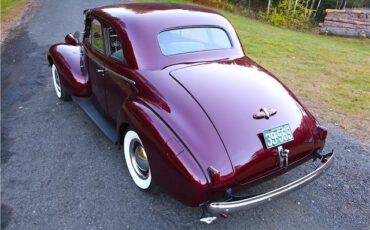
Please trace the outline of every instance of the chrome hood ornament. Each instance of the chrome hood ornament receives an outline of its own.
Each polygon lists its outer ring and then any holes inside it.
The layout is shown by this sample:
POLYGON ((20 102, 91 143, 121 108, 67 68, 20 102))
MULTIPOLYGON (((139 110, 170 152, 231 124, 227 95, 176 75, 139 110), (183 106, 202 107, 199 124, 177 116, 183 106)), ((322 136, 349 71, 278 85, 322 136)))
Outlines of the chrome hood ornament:
POLYGON ((264 107, 262 107, 259 112, 253 114, 253 118, 255 119, 259 119, 263 118, 268 119, 272 116, 274 116, 277 112, 277 110, 272 108, 268 109, 264 107))

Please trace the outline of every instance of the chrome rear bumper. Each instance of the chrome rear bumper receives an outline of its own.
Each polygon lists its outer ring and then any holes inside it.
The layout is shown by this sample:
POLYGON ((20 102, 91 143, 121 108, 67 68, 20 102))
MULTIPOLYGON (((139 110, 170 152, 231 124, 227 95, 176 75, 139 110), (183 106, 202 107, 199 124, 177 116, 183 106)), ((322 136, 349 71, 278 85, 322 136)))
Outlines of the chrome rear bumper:
POLYGON ((306 175, 301 178, 286 185, 271 191, 245 199, 234 201, 216 202, 207 204, 205 208, 208 215, 202 217, 201 221, 209 224, 215 220, 218 215, 226 215, 229 213, 242 210, 246 210, 266 203, 275 200, 288 194, 308 184, 323 174, 332 164, 334 159, 333 154, 326 159, 322 159, 318 168, 312 172, 306 175))

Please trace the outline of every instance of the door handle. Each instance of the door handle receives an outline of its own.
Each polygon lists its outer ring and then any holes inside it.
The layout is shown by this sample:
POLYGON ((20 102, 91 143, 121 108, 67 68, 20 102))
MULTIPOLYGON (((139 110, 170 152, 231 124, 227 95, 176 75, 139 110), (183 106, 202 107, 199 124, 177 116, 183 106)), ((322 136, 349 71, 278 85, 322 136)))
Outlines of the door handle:
POLYGON ((97 69, 97 72, 99 73, 103 73, 107 70, 103 69, 97 69))

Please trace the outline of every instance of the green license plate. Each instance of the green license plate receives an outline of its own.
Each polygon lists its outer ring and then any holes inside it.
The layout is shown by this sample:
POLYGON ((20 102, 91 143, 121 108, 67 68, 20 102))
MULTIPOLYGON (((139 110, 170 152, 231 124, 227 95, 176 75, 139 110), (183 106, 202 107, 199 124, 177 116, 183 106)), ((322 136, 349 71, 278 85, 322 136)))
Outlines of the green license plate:
POLYGON ((291 141, 294 140, 289 124, 286 124, 281 126, 267 130, 263 131, 263 135, 265 142, 266 146, 268 149, 274 147, 279 146, 283 144, 291 141))

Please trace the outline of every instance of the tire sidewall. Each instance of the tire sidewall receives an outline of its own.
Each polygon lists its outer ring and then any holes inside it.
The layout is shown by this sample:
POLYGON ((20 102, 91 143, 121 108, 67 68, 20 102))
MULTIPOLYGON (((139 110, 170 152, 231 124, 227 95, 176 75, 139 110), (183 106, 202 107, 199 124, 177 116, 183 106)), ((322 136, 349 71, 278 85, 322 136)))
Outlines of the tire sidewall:
POLYGON ((57 69, 55 65, 53 63, 52 68, 52 74, 54 89, 56 94, 59 99, 62 99, 62 87, 60 83, 60 88, 59 90, 57 84, 56 79, 56 74, 58 74, 59 78, 59 83, 60 81, 60 77, 57 69))
POLYGON ((63 85, 61 81, 61 78, 57 68, 55 64, 52 64, 52 74, 54 89, 57 96, 60 100, 65 101, 70 101, 71 99, 71 97, 69 93, 64 90, 63 85), (56 74, 58 74, 59 81, 60 85, 60 89, 59 91, 57 86, 56 79, 56 74))
POLYGON ((131 146, 131 142, 135 140, 138 140, 145 150, 145 148, 139 136, 136 132, 131 129, 125 133, 124 138, 123 147, 124 155, 127 167, 132 179, 136 185, 136 186, 140 188, 140 189, 147 190, 149 189, 152 183, 152 177, 150 167, 149 165, 149 174, 148 178, 144 179, 139 177, 136 173, 133 165, 132 164, 130 150, 131 146))

